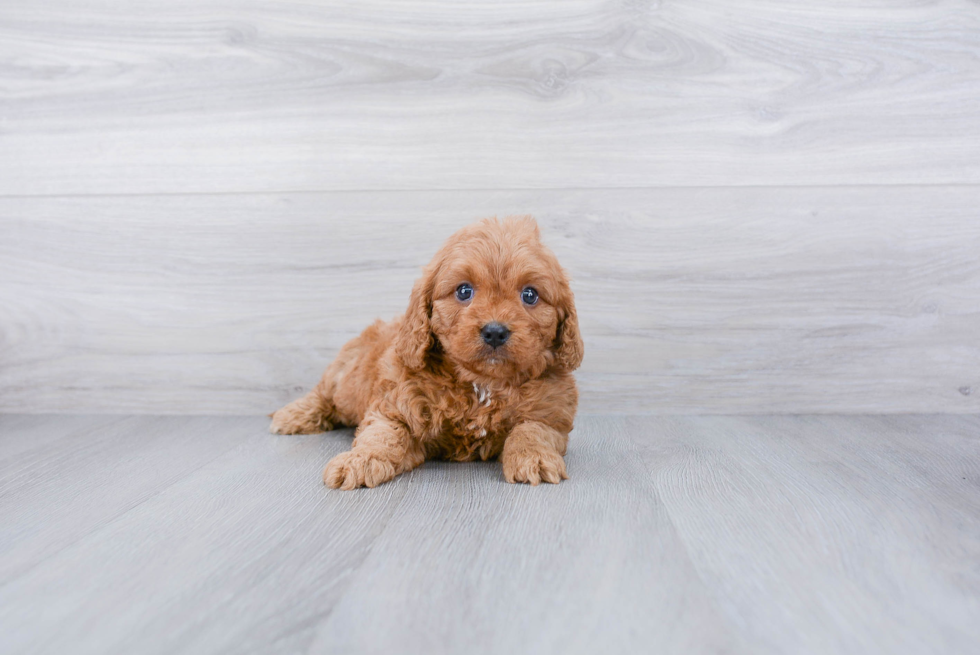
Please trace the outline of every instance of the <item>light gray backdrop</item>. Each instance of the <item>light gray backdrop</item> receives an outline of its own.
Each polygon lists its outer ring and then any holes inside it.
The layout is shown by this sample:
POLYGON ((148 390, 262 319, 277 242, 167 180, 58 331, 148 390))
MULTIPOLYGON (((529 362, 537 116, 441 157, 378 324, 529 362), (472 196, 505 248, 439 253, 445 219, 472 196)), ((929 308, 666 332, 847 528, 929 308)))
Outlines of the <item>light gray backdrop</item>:
POLYGON ((417 270, 455 228, 482 216, 531 212, 573 278, 588 352, 580 377, 585 412, 980 412, 980 4, 971 1, 665 2, 324 2, 170 0, 106 2, 5 2, 0 9, 0 412, 265 413, 310 387, 341 344, 375 318, 401 313, 417 270))

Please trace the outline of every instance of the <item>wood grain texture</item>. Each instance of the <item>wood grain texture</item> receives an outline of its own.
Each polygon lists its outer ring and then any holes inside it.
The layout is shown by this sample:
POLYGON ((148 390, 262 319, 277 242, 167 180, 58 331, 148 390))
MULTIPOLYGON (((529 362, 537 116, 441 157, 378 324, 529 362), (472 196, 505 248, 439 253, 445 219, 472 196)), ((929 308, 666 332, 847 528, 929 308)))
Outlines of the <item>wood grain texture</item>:
POLYGON ((107 1, 95 3, 14 1, 0 8, 0 195, 392 189, 549 188, 723 185, 980 184, 980 13, 970 0, 781 3, 769 0, 675 2, 448 2, 363 1, 334 3, 204 0, 107 1))
MULTIPOLYGON (((67 520, 54 503, 62 493, 52 479, 40 481, 47 494, 25 500, 3 495, 3 511, 33 512, 36 529, 21 544, 45 547, 49 538, 86 521, 88 533, 0 586, 0 648, 6 653, 72 652, 77 653, 133 652, 148 653, 201 652, 300 652, 313 636, 311 631, 343 593, 351 576, 408 487, 388 484, 373 494, 329 494, 319 475, 328 458, 349 447, 351 431, 308 437, 269 436, 264 418, 139 418, 125 419, 147 429, 169 430, 175 448, 206 459, 206 463, 148 498, 135 491, 143 482, 143 465, 173 466, 174 455, 133 437, 129 429, 117 430, 114 437, 132 451, 142 449, 142 458, 136 462, 109 456, 109 461, 121 461, 107 487, 96 485, 107 457, 75 440, 63 439, 50 458, 76 457, 76 468, 90 471, 84 483, 71 486, 78 498, 75 516, 67 520), (129 510, 109 522, 99 518, 101 507, 82 504, 103 500, 105 496, 129 510), (207 452, 229 437, 238 445, 216 459, 207 452)), ((57 417, 46 422, 54 430, 64 420, 57 417)))
POLYGON ((587 351, 579 376, 583 412, 980 412, 980 187, 792 188, 208 195, 0 199, 0 378, 0 411, 75 411, 228 414, 270 412, 314 384, 339 347, 377 317, 389 318, 403 311, 412 281, 447 235, 478 216, 531 212, 541 220, 544 237, 572 275, 587 351))
POLYGON ((0 585, 10 581, 47 558, 52 557, 96 529, 107 524, 241 442, 246 419, 190 419, 185 417, 119 418, 109 421, 69 416, 56 420, 37 418, 38 424, 19 427, 17 420, 0 415, 0 442, 4 451, 20 450, 0 462, 0 493, 5 498, 0 513, 4 534, 0 551, 0 585))
POLYGON ((628 426, 655 473, 656 487, 702 579, 711 580, 712 597, 730 622, 742 626, 746 633, 780 652, 892 653, 971 652, 980 640, 980 421, 975 417, 905 416, 885 417, 687 417, 630 420, 628 426))
POLYGON ((349 445, 350 431, 299 437, 271 437, 258 417, 3 417, 0 443, 6 464, 0 471, 0 489, 32 490, 0 493, 0 516, 22 515, 16 531, 0 521, 0 546, 14 535, 39 548, 70 532, 72 542, 0 582, 0 649, 5 653, 348 653, 593 653, 598 652, 729 653, 972 654, 980 631, 980 416, 906 416, 682 417, 592 417, 579 420, 567 456, 571 479, 558 486, 507 486, 496 463, 463 464, 432 462, 375 490, 329 491, 319 481, 323 462, 349 445), (153 464, 164 469, 195 460, 204 464, 170 477, 149 495, 143 479, 153 464), (86 447, 94 429, 118 448, 86 447), (74 459, 64 487, 49 472, 74 459), (34 439, 39 447, 14 453, 7 446, 34 439), (107 521, 104 506, 123 508, 107 521), (74 518, 60 505, 70 495, 74 518), (133 429, 153 438, 130 439, 133 429))

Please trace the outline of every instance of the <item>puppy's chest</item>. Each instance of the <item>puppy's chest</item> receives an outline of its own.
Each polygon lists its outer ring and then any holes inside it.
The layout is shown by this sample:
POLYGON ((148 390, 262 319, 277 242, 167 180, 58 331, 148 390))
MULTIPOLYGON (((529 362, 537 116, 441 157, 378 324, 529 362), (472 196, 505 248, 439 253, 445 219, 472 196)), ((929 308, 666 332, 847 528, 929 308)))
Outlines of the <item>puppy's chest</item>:
POLYGON ((459 460, 488 459, 498 454, 510 425, 509 394, 473 384, 471 393, 464 393, 458 398, 460 411, 456 416, 448 417, 449 458, 459 460))

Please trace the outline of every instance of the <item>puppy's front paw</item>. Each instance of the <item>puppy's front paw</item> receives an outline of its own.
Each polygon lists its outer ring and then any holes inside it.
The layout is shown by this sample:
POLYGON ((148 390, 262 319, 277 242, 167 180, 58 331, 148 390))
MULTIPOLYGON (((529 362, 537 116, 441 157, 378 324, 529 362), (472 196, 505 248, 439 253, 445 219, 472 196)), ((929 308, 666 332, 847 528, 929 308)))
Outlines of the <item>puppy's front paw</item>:
POLYGON ((537 485, 542 481, 554 484, 558 484, 561 480, 568 478, 564 461, 561 455, 552 450, 544 448, 524 448, 514 451, 505 451, 502 456, 503 473, 505 480, 509 483, 528 483, 532 485, 537 485))
POLYGON ((390 461, 369 455, 356 452, 352 450, 336 456, 327 464, 323 474, 324 483, 330 488, 348 490, 363 486, 372 488, 395 477, 397 472, 394 466, 390 461))

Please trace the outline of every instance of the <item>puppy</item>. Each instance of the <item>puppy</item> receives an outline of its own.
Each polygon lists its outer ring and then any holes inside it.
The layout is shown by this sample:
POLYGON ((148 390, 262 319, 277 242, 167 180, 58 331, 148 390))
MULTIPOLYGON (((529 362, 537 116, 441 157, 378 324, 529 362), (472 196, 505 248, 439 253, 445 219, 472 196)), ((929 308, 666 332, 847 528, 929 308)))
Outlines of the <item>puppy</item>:
POLYGON ((342 348, 313 391, 272 414, 271 432, 281 434, 310 434, 342 426, 358 426, 351 449, 333 458, 324 469, 323 482, 332 488, 374 487, 433 458, 466 461, 500 458, 506 482, 555 483, 568 478, 563 458, 577 407, 577 390, 572 373, 581 363, 584 349, 568 278, 554 256, 541 242, 538 227, 531 217, 511 217, 503 220, 487 219, 460 230, 443 245, 413 287, 406 314, 390 322, 377 321, 342 348))

